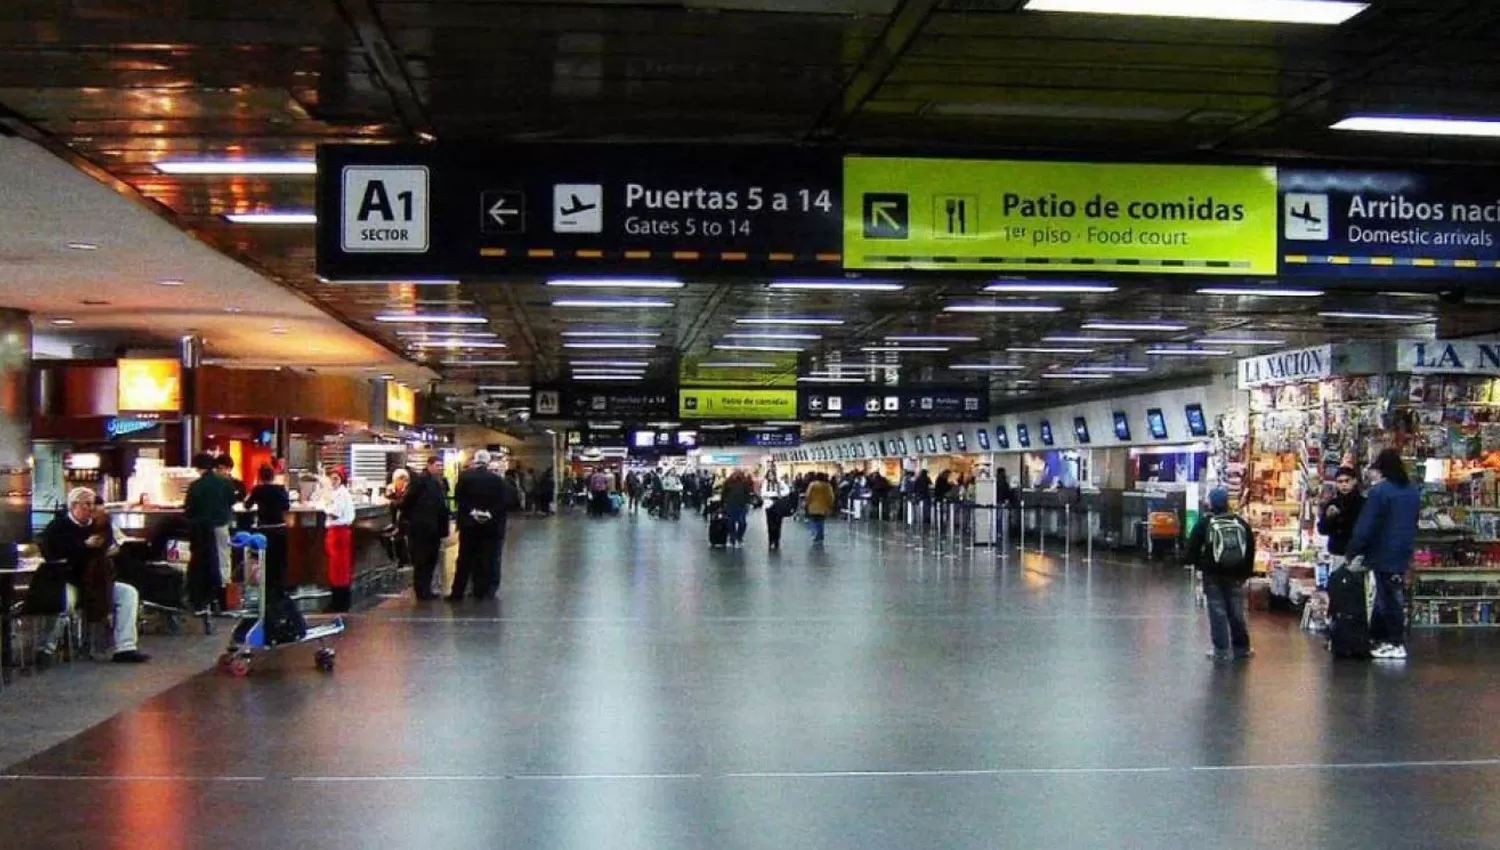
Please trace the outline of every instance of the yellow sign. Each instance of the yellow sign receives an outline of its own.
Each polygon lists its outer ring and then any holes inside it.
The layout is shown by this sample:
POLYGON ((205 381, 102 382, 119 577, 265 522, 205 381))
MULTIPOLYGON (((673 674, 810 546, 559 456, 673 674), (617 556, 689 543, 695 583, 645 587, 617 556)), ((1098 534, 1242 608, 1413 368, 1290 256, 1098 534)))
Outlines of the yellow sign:
POLYGON ((1276 168, 1247 166, 1197 166, 849 157, 844 161, 845 267, 852 270, 894 269, 1252 275, 1277 273, 1278 215, 1276 168))
POLYGON ((797 393, 795 389, 696 389, 684 388, 679 391, 679 416, 683 419, 728 419, 748 420, 797 419, 797 393))
POLYGON ((182 404, 181 365, 176 359, 122 359, 118 361, 117 411, 124 413, 180 413, 182 404))
POLYGON ((393 381, 388 381, 386 385, 386 418, 388 422, 406 425, 416 425, 416 392, 410 388, 399 384, 393 381))
POLYGON ((679 370, 679 382, 681 386, 696 387, 732 387, 736 386, 781 387, 795 387, 800 354, 788 352, 747 352, 739 357, 731 357, 725 352, 703 357, 691 356, 682 358, 679 370))

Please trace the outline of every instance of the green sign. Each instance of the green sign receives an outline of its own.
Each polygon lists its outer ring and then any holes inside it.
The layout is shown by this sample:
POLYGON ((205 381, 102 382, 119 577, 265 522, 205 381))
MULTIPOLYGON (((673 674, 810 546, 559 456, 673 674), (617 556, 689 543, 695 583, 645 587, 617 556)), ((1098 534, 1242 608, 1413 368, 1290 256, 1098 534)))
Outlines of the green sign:
POLYGON ((845 267, 852 270, 974 270, 1081 271, 1244 275, 1277 273, 1278 198, 1275 167, 1197 166, 849 157, 845 158, 845 267))
POLYGON ((767 420, 795 420, 797 416, 797 391, 793 389, 754 389, 682 388, 679 392, 679 416, 683 419, 716 419, 762 421, 767 420))
POLYGON ((795 387, 800 354, 792 352, 746 352, 742 356, 732 357, 725 352, 698 357, 682 357, 679 369, 679 382, 682 387, 795 387))

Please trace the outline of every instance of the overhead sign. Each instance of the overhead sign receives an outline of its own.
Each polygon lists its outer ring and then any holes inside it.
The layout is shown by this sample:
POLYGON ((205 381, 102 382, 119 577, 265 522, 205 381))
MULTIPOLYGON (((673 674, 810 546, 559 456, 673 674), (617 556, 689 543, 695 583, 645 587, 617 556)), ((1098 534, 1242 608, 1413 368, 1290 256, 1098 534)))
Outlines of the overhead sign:
POLYGON ((111 417, 105 420, 105 428, 106 436, 111 440, 144 432, 153 429, 161 423, 157 420, 151 419, 140 419, 117 417, 111 417))
POLYGON ((797 391, 793 389, 697 388, 682 388, 679 392, 679 417, 686 419, 715 419, 755 421, 781 419, 795 419, 797 415, 797 391))
POLYGON ((989 417, 989 398, 986 390, 974 388, 895 388, 889 389, 853 388, 852 389, 808 390, 802 394, 799 417, 805 419, 880 419, 922 421, 986 421, 989 417))
POLYGON ((1333 349, 1331 345, 1321 346, 1263 355, 1242 359, 1238 363, 1238 385, 1241 390, 1258 387, 1279 385, 1318 380, 1330 377, 1333 373, 1333 349))
POLYGON ((157 359, 120 359, 117 364, 118 373, 117 410, 121 413, 174 413, 182 411, 181 365, 176 359, 157 359))
POLYGON ((1471 340, 1448 341, 1440 340, 1403 340, 1397 342, 1397 371, 1418 374, 1445 374, 1500 375, 1500 341, 1494 340, 1475 341, 1471 340))
POLYGON ((404 425, 411 425, 416 424, 416 392, 412 389, 392 381, 388 381, 386 385, 386 418, 388 422, 404 425))
POLYGON ((1281 196, 1281 260, 1284 274, 1395 279, 1440 279, 1445 282, 1500 276, 1500 187, 1482 171, 1395 172, 1369 171, 1283 170, 1279 176, 1281 196))
POLYGON ((615 386, 591 386, 584 384, 570 384, 559 386, 534 388, 532 411, 536 417, 546 419, 573 419, 586 420, 592 418, 631 419, 658 419, 676 416, 676 388, 658 389, 625 389, 615 386))
POLYGON ((736 447, 741 446, 771 448, 794 447, 801 444, 801 432, 799 426, 763 426, 704 429, 698 432, 698 442, 701 447, 736 447))
POLYGON ((788 352, 756 352, 739 359, 713 354, 706 356, 683 356, 679 366, 679 385, 688 387, 735 386, 795 387, 801 354, 788 352))
POLYGON ((796 148, 648 145, 465 145, 409 146, 338 145, 319 148, 318 273, 327 279, 470 278, 520 272, 581 274, 593 269, 616 276, 633 270, 681 273, 711 269, 715 272, 833 274, 841 272, 841 159, 836 152, 796 148))
POLYGON ((1274 167, 1141 165, 1127 164, 850 157, 845 159, 845 267, 854 270, 887 269, 1077 271, 1255 275, 1276 273, 1277 182, 1274 167))

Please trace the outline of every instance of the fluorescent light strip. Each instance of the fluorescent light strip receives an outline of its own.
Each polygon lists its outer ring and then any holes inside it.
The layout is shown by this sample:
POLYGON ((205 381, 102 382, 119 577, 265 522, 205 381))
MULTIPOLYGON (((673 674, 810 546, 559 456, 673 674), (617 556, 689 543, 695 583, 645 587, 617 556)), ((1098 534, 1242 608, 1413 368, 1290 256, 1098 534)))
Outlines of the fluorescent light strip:
POLYGON ((316 161, 310 160, 245 160, 224 159, 220 160, 164 160, 153 164, 160 173, 176 175, 313 175, 317 173, 316 161))
POLYGON ((1207 345, 1244 346, 1248 347, 1265 346, 1278 346, 1286 344, 1286 340, 1258 338, 1240 338, 1207 336, 1195 340, 1196 343, 1207 345))
POLYGON ((1166 322, 1132 322, 1095 321, 1085 323, 1080 327, 1084 330, 1097 331, 1131 331, 1154 332, 1179 332, 1187 330, 1188 326, 1183 324, 1166 322))
POLYGON ((762 340, 784 340, 807 341, 817 341, 823 338, 817 334, 795 333, 776 333, 772 332, 762 333, 737 332, 724 334, 724 339, 762 340))
POLYGON ((476 316, 449 314, 428 314, 413 313, 409 314, 383 314, 375 316, 375 321, 382 323, 442 324, 484 324, 488 321, 482 317, 476 316))
POLYGON ((664 300, 620 298, 616 299, 556 299, 550 303, 555 307, 578 308, 644 308, 667 309, 674 307, 673 302, 664 300))
POLYGON ((571 379, 579 381, 618 381, 629 382, 646 380, 644 375, 604 374, 583 373, 574 373, 571 379))
POLYGON ((1132 374, 1147 373, 1151 370, 1149 366, 1121 365, 1085 365, 1076 367, 1069 371, 1089 373, 1132 374))
POLYGON ((905 288, 903 284, 887 282, 829 281, 777 281, 769 284, 769 288, 775 290, 843 291, 866 291, 889 292, 901 291, 905 288))
POLYGON ((521 365, 518 360, 464 360, 450 359, 442 361, 442 365, 458 367, 512 367, 521 365))
POLYGON ((1091 372, 1065 372, 1061 373, 1045 373, 1040 376, 1044 379, 1055 380, 1096 380, 1109 379, 1115 376, 1107 373, 1091 372))
POLYGON ((644 375, 645 369, 603 368, 594 367, 588 368, 584 368, 574 367, 573 374, 601 374, 624 375, 644 375))
POLYGON ((1230 21, 1337 26, 1360 14, 1370 4, 1346 0, 1029 0, 1023 8, 1027 11, 1203 19, 1230 21))
POLYGON ((439 340, 422 340, 409 343, 408 347, 412 349, 455 348, 486 349, 503 349, 508 346, 503 342, 471 339, 439 340))
POLYGON ((714 350, 727 351, 740 351, 770 353, 780 352, 791 353, 799 352, 803 350, 797 347, 781 346, 772 346, 725 344, 719 344, 714 346, 714 350))
POLYGON ((966 343, 980 342, 981 338, 976 336, 946 335, 893 335, 883 338, 888 342, 921 343, 927 342, 934 343, 943 342, 966 343))
POLYGON ((974 371, 1024 371, 1026 367, 1018 364, 987 364, 961 363, 959 364, 950 364, 947 368, 951 370, 974 371))
POLYGON ((546 286, 559 287, 633 289, 681 289, 686 285, 681 280, 652 278, 559 278, 546 281, 546 286))
POLYGON ((993 283, 986 286, 982 291, 986 293, 1044 294, 1104 294, 1118 291, 1118 286, 1099 284, 1069 283, 993 283))
POLYGON ((853 377, 802 376, 797 379, 799 383, 840 384, 863 384, 868 382, 863 378, 853 377))
POLYGON ((1013 347, 1005 349, 1008 353, 1021 354, 1049 354, 1072 355, 1084 355, 1094 353, 1094 349, 1090 348, 1056 347, 1013 347))
POLYGON ((228 213, 224 215, 225 219, 232 223, 238 224, 261 225, 313 225, 317 223, 317 215, 310 212, 248 212, 246 213, 228 213))
POLYGON ((562 344, 564 349, 617 350, 632 350, 653 349, 657 347, 657 343, 643 342, 571 342, 562 344))
POLYGON ((1436 317, 1426 314, 1409 314, 1370 312, 1325 311, 1318 314, 1321 318, 1349 320, 1408 322, 1423 322, 1434 321, 1436 317))
POLYGON ((620 368, 645 369, 649 367, 649 362, 644 360, 570 360, 569 363, 572 368, 577 369, 582 368, 586 369, 593 368, 620 368))
POLYGON ((605 330, 603 331, 566 331, 561 333, 561 337, 576 338, 592 337, 597 338, 658 338, 663 334, 653 331, 617 331, 605 330))
POLYGON ((532 387, 523 385, 478 385, 477 390, 481 392, 530 392, 532 387))
POLYGON ((1198 289, 1196 294, 1215 296, 1277 297, 1296 298, 1308 298, 1319 297, 1325 294, 1323 290, 1309 289, 1242 287, 1208 287, 1198 289))
POLYGON ((1438 117, 1396 116, 1350 116, 1332 125, 1331 129, 1337 130, 1411 135, 1500 138, 1500 119, 1473 119, 1438 117))
POLYGON ((752 317, 735 319, 735 325, 767 325, 771 326, 780 325, 833 326, 845 325, 845 320, 833 318, 817 317, 792 317, 752 317))
POLYGON ((775 368, 779 365, 770 361, 705 361, 698 364, 698 368, 719 368, 726 369, 743 368, 752 369, 775 368))
POLYGON ((1215 357, 1232 355, 1233 351, 1226 349, 1204 348, 1191 347, 1189 348, 1158 348, 1148 349, 1145 353, 1150 356, 1171 357, 1175 356, 1186 357, 1215 357))
POLYGON ((938 353, 951 351, 950 347, 940 346, 865 346, 860 349, 861 352, 872 353, 897 353, 901 352, 920 353, 938 353))
POLYGON ((489 331, 465 331, 444 329, 438 330, 423 329, 410 331, 404 330, 396 331, 395 335, 399 337, 433 338, 459 338, 468 339, 475 338, 481 339, 497 337, 497 333, 489 331))
POLYGON ((1102 344, 1131 344, 1137 341, 1133 338, 1127 337, 1113 337, 1078 335, 1054 335, 1041 338, 1044 343, 1102 344))
POLYGON ((1061 312, 1064 308, 1054 305, 1022 304, 951 304, 943 308, 944 312, 961 313, 1010 313, 1017 314, 1040 313, 1054 313, 1061 312))

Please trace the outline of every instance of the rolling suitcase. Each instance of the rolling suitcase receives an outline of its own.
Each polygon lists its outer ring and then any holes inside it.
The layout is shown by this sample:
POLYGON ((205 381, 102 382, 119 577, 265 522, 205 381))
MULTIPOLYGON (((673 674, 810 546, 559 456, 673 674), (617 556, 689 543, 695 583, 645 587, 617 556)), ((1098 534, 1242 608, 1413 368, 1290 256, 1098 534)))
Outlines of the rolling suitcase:
POLYGON ((1329 648, 1337 658, 1365 659, 1370 656, 1370 638, 1364 574, 1341 567, 1329 574, 1327 590, 1328 598, 1329 648))
POLYGON ((709 540, 711 548, 719 548, 727 546, 729 528, 727 518, 722 515, 716 515, 710 518, 708 525, 708 532, 709 540))

